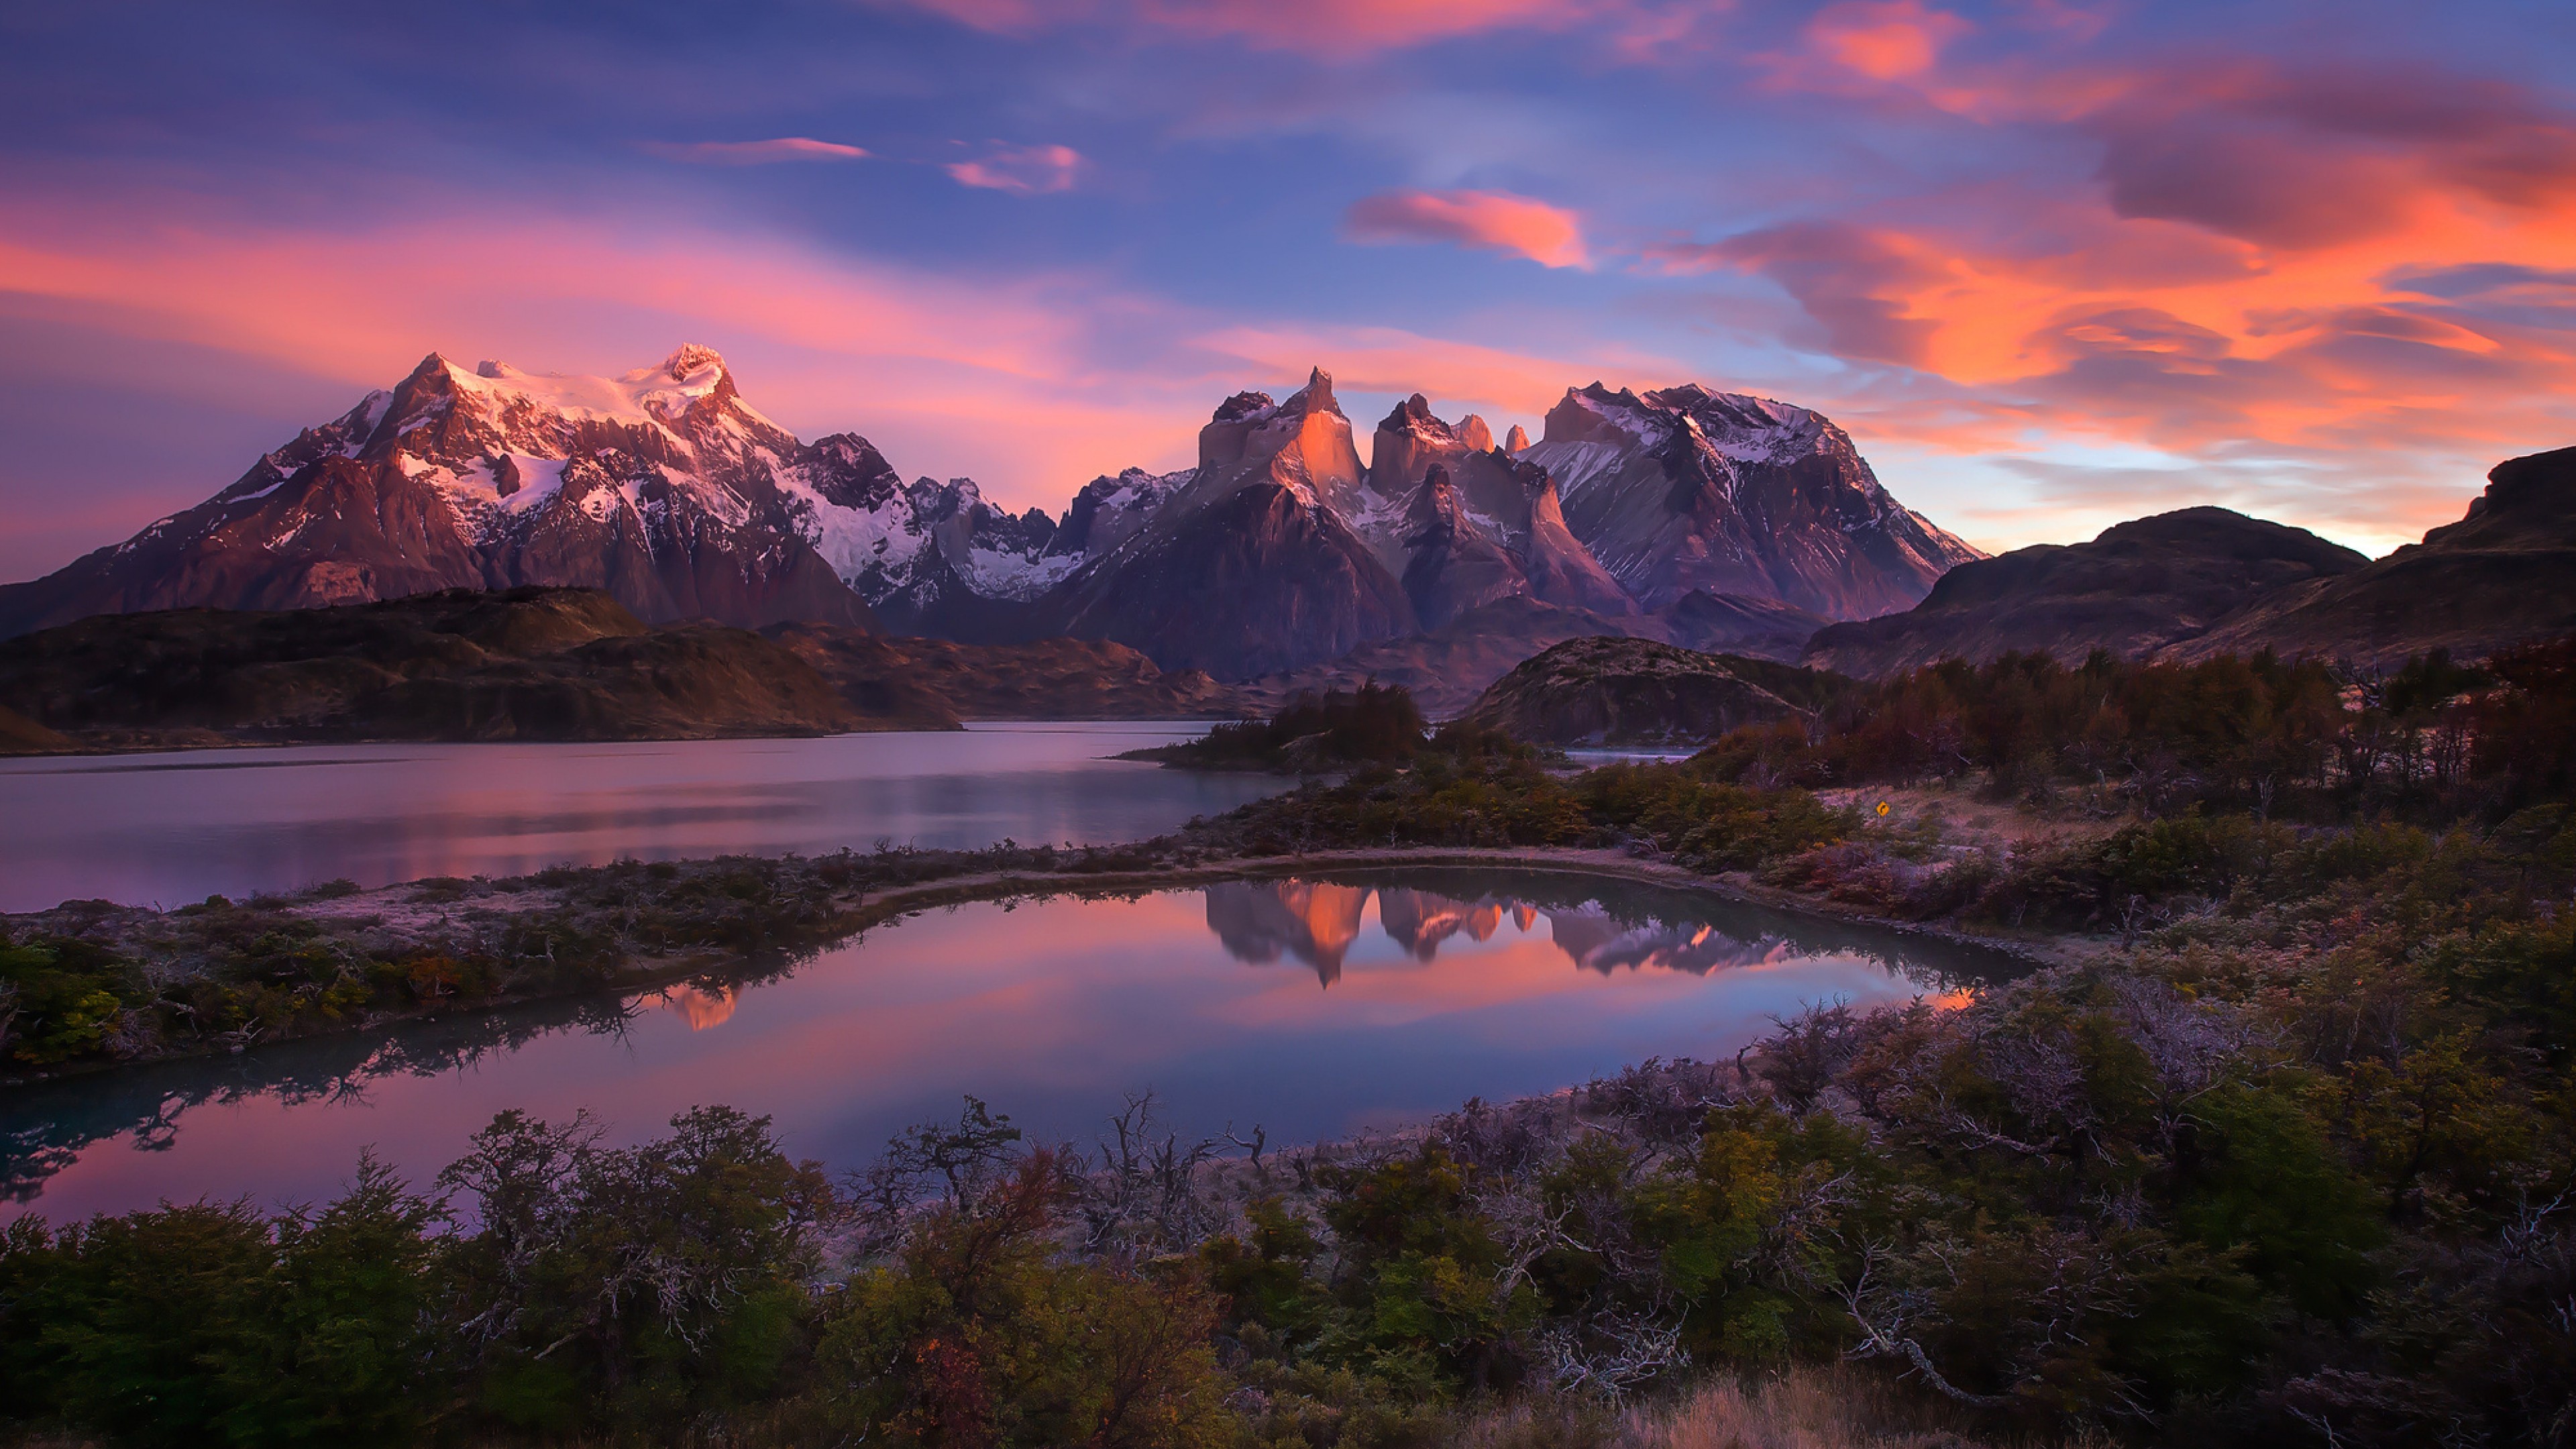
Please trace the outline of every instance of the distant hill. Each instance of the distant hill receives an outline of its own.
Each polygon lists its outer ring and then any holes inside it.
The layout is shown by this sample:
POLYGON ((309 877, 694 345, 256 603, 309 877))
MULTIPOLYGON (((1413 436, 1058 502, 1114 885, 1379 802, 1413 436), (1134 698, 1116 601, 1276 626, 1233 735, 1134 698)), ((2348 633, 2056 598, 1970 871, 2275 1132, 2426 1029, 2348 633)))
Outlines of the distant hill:
POLYGON ((1240 690, 1257 707, 1272 708, 1296 692, 1356 688, 1370 680, 1407 689, 1431 719, 1449 719, 1464 713, 1490 685, 1516 665, 1570 638, 1639 637, 1702 651, 1792 662, 1824 618, 1776 601, 1693 591, 1658 612, 1607 615, 1582 608, 1549 604, 1529 595, 1508 595, 1480 605, 1427 632, 1366 643, 1330 663, 1249 681, 1240 690))
POLYGON ((825 624, 773 625, 762 633, 797 653, 862 712, 939 714, 965 719, 1232 719, 1251 709, 1242 693, 1195 670, 1162 670, 1137 650, 1106 641, 1057 638, 1016 645, 971 645, 933 639, 889 637, 825 624))
POLYGON ((2439 646, 2462 658, 2482 657, 2505 647, 2576 633, 2576 447, 2509 459, 2490 470, 2488 486, 2460 522, 2433 529, 2421 541, 2357 569, 2266 595, 2213 627, 2165 649, 2165 657, 2187 660, 2270 647, 2282 653, 2329 656, 2382 667, 2439 646))
POLYGON ((1736 656, 1712 655, 1644 639, 1593 637, 1562 642, 1512 669, 1487 689, 1463 719, 1532 742, 1566 745, 1707 741, 1738 727, 1814 713, 1846 680, 1798 667, 1736 656))
POLYGON ((702 622, 650 629, 607 594, 584 590, 529 588, 492 593, 459 589, 376 604, 271 612, 188 609, 98 617, 0 642, 0 706, 90 747, 345 740, 609 740, 817 734, 869 728, 955 728, 944 711, 870 716, 852 708, 812 667, 787 648, 747 631, 702 622))
POLYGON ((2073 663, 2098 648, 2132 659, 2202 635, 2248 606, 2320 581, 2354 573, 2369 562, 2364 555, 2301 530, 2214 507, 2195 507, 2115 525, 2087 544, 2033 546, 1956 566, 1939 580, 1920 604, 1906 612, 1821 628, 1807 644, 1802 662, 1854 676, 1882 676, 1957 657, 1982 662, 2007 652, 2042 653, 2073 663))
POLYGON ((0 755, 19 755, 53 753, 75 750, 79 747, 77 741, 41 725, 14 710, 0 707, 0 755))

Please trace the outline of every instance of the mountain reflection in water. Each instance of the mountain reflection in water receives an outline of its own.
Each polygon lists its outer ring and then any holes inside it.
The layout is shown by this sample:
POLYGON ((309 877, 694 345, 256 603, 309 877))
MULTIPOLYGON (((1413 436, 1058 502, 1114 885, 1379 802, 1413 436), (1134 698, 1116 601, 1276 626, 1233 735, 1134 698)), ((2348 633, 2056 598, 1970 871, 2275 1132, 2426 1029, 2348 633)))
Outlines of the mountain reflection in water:
POLYGON ((0 1196, 53 1218, 206 1197, 311 1202, 336 1194, 363 1149, 424 1184, 505 1107, 560 1121, 589 1108, 624 1141, 649 1136, 674 1113, 715 1101, 773 1117, 792 1152, 855 1168, 904 1124, 954 1114, 960 1092, 985 1097, 1040 1140, 1087 1140, 1130 1091, 1158 1089, 1178 1131, 1207 1134, 1262 1124, 1276 1143, 1311 1141, 1492 1099, 1559 1089, 1652 1055, 1724 1057, 1807 1003, 1841 998, 1864 1008, 1936 995, 2015 968, 1996 954, 1695 893, 1536 872, 1416 871, 1229 883, 1200 890, 977 903, 925 912, 809 956, 645 990, 473 1011, 243 1052, 0 1087, 0 1196))
POLYGON ((1480 943, 1491 940, 1507 918, 1524 935, 1544 917, 1553 943, 1575 966, 1607 975, 1616 970, 1665 969, 1703 976, 1714 970, 1778 964, 1801 949, 1777 933, 1734 934, 1700 919, 1669 922, 1653 917, 1616 916, 1599 900, 1550 907, 1508 895, 1452 896, 1410 887, 1293 879, 1218 883, 1206 889, 1206 922, 1232 956, 1249 964, 1271 964, 1288 955, 1312 968, 1327 989, 1340 979, 1347 952, 1361 936, 1366 909, 1374 896, 1380 928, 1387 938, 1420 962, 1430 963, 1452 936, 1480 943))

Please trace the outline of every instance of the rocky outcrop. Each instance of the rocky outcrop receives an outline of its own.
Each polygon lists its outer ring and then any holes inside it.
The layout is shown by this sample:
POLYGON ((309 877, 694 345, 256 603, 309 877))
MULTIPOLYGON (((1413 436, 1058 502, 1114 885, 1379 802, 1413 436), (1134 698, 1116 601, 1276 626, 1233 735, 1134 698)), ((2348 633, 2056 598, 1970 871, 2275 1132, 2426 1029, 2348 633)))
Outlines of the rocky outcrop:
POLYGON ((1448 480, 1449 500, 1440 506, 1454 517, 1452 552, 1500 553, 1516 577, 1511 591, 1563 606, 1608 614, 1635 613, 1637 606, 1566 527, 1555 484, 1543 468, 1514 460, 1509 452, 1493 447, 1488 425, 1471 414, 1454 427, 1437 417, 1421 394, 1401 402, 1376 429, 1370 467, 1353 526, 1376 546, 1391 568, 1409 572, 1414 565, 1415 541, 1424 524, 1423 486, 1435 471, 1448 480))
POLYGON ((1140 468, 1129 468, 1114 477, 1103 475, 1080 488, 1068 508, 1064 520, 1046 544, 1044 554, 1049 557, 1069 557, 1078 563, 1112 550, 1145 527, 1177 491, 1197 474, 1195 468, 1157 475, 1140 468))
POLYGON ((1165 669, 1197 668, 1223 679, 1240 679, 1335 658, 1366 641, 1413 632, 1417 619, 1402 584, 1345 519, 1360 489, 1358 464, 1328 376, 1317 369, 1306 388, 1279 403, 1258 392, 1238 393, 1219 407, 1201 435, 1199 467, 1144 526, 1084 564, 1038 605, 1048 629, 1078 638, 1109 639, 1136 647, 1165 669))
POLYGON ((2035 546, 1961 565, 1939 581, 1911 612, 1823 628, 1810 642, 1803 659, 1816 667, 1858 676, 1883 676, 1953 657, 1983 662, 2006 652, 2041 653, 2073 664, 2098 648, 2133 659, 2206 634, 2230 616, 2271 597, 2359 571, 2369 562, 2363 555, 2301 530, 2213 507, 2194 507, 2113 526, 2087 544, 2035 546))
POLYGON ((926 718, 993 719, 1228 719, 1244 715, 1248 707, 1237 691, 1196 670, 1164 671, 1136 650, 1104 641, 1052 638, 1023 644, 975 645, 934 639, 891 637, 826 625, 774 625, 764 633, 800 655, 861 712, 882 717, 910 712, 926 718))
POLYGON ((1402 582, 1421 627, 1435 630, 1466 611, 1495 600, 1532 593, 1529 577, 1500 541, 1468 519, 1445 465, 1433 463, 1417 491, 1410 513, 1406 562, 1402 582))
POLYGON ((2459 522, 2433 529, 2421 540, 2374 562, 2272 593, 2251 603, 2204 632, 2166 647, 2161 656, 2184 661, 2269 648, 2284 654, 2333 658, 2378 668, 2439 646, 2462 658, 2477 658, 2520 644, 2576 634, 2576 447, 2510 459, 2490 470, 2488 486, 2459 522))
POLYGON ((1584 638, 1561 643, 1514 668, 1485 690, 1464 719, 1527 741, 1562 745, 1707 741, 1738 727, 1792 717, 1809 712, 1787 696, 1813 688, 1813 677, 1795 667, 1700 653, 1653 641, 1630 638, 1584 638))
POLYGON ((1186 512, 1214 506, 1244 487, 1265 481, 1285 489, 1312 505, 1320 504, 1347 516, 1359 511, 1362 469, 1353 443, 1349 422, 1335 399, 1330 375, 1315 367, 1306 386, 1281 403, 1258 391, 1239 392, 1221 403, 1199 436, 1198 463, 1190 482, 1174 492, 1170 509, 1186 512))
POLYGON ((1158 522, 1073 579, 1042 607, 1070 637, 1109 639, 1136 647, 1164 668, 1200 668, 1220 678, 1239 679, 1336 658, 1367 641, 1413 632, 1417 623, 1404 589, 1333 510, 1266 476, 1239 486, 1219 500, 1158 522))
POLYGON ((953 718, 873 720, 850 708, 817 672, 788 649, 750 632, 702 622, 651 628, 604 592, 524 588, 505 592, 448 591, 377 603, 270 612, 194 609, 99 616, 0 643, 0 704, 94 747, 226 741, 449 740, 605 740, 813 734, 874 727, 955 727, 953 718))
POLYGON ((1979 554, 1890 498, 1843 430, 1807 408, 1685 384, 1642 394, 1595 385, 1570 391, 1546 417, 1545 437, 1516 455, 1545 469, 1556 482, 1571 531, 1627 593, 1649 609, 1662 608, 1694 590, 1773 599, 1836 619, 1867 618, 1912 606, 1946 570, 1979 554))

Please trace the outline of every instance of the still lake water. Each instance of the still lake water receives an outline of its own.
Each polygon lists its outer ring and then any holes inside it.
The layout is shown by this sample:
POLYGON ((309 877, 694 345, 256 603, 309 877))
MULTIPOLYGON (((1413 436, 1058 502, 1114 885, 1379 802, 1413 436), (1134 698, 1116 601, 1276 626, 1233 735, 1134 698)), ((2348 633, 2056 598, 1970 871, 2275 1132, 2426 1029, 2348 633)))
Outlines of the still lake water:
POLYGON ((1250 775, 1205 775, 1104 758, 1122 751, 1200 736, 1204 723, 992 723, 961 732, 861 734, 818 738, 563 745, 517 744, 299 746, 0 762, 0 911, 29 911, 78 897, 165 905, 348 878, 368 887, 433 876, 515 875, 553 864, 687 858, 728 852, 816 854, 887 841, 937 848, 980 848, 1010 837, 1024 843, 1109 843, 1149 837, 1283 789, 1284 781, 1250 775))
POLYGON ((1429 1116, 1465 1102, 1551 1091, 1655 1055, 1723 1058, 1805 1003, 1841 998, 1865 1006, 1940 994, 2013 969, 1991 953, 1711 897, 1572 876, 1449 870, 1230 883, 1123 899, 1056 898, 959 906, 889 924, 766 979, 528 1006, 0 1091, 0 1217, 33 1210, 54 1219, 208 1196, 274 1204, 328 1198, 368 1147, 423 1184, 497 1111, 516 1106, 559 1120, 587 1107, 623 1142, 653 1135, 673 1113, 716 1101, 773 1116, 790 1150, 840 1169, 859 1168, 897 1127, 956 1114, 961 1093, 977 1094, 1040 1138, 1089 1142, 1129 1093, 1155 1089, 1185 1135, 1265 1127, 1272 1145, 1296 1145, 1429 1116))

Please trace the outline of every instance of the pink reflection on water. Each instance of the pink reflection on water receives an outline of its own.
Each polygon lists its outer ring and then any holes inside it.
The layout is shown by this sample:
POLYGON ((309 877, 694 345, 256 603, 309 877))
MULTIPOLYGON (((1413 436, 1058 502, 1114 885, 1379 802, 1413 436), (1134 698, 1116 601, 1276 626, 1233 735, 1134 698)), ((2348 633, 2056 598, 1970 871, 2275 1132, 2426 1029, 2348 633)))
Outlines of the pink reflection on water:
POLYGON ((127 1071, 0 1096, 0 1131, 15 1134, 94 1117, 100 1123, 27 1206, 54 1219, 207 1196, 273 1203, 330 1197, 367 1147, 424 1183, 495 1113, 515 1106, 558 1120, 587 1107, 629 1142, 655 1133, 671 1115, 713 1101, 772 1116, 793 1151, 855 1168, 904 1123, 952 1113, 965 1092, 1015 1115, 1035 1136, 1086 1139, 1128 1091, 1160 1089, 1184 1132, 1264 1123, 1275 1142, 1303 1142, 1486 1099, 1552 1090, 1651 1055, 1725 1056, 1807 1002, 1840 998, 1868 1008, 1935 990, 1819 922, 1806 931, 1712 906, 1697 919, 1671 902, 1614 911, 1566 886, 1547 905, 1442 879, 1417 885, 1275 880, 1124 899, 971 904, 883 926, 776 979, 740 985, 702 981, 632 997, 616 1031, 580 1030, 557 1008, 522 1039, 474 1035, 509 1012, 401 1030, 464 1034, 469 1053, 430 1054, 421 1070, 371 1076, 362 1043, 296 1042, 222 1061, 127 1071))

